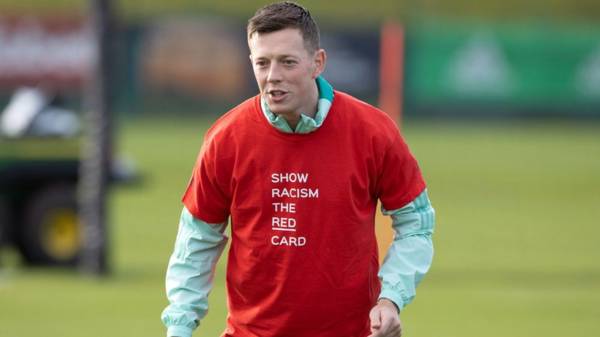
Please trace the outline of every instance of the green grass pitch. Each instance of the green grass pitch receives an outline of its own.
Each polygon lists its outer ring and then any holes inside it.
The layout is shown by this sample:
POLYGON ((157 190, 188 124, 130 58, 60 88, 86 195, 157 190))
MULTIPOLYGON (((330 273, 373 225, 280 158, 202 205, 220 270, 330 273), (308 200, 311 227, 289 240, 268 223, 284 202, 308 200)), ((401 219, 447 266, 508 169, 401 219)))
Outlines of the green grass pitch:
MULTIPOLYGON (((551 122, 470 124, 424 121, 405 124, 405 136, 422 167, 437 214, 435 241, 436 255, 432 269, 418 290, 417 300, 401 313, 406 337, 531 337, 600 336, 600 243, 600 125, 551 122)), ((116 188, 110 198, 113 276, 105 280, 85 278, 72 271, 41 269, 29 270, 15 266, 13 253, 6 249, 1 252, 6 265, 0 271, 0 336, 91 337, 165 336, 159 316, 166 303, 164 292, 164 272, 175 237, 181 205, 179 199, 185 187, 208 121, 200 119, 164 118, 126 121, 119 129, 117 143, 122 152, 131 155, 146 176, 146 182, 139 188, 116 188)), ((220 263, 211 301, 211 309, 196 336, 218 336, 225 324, 224 263, 220 263)))

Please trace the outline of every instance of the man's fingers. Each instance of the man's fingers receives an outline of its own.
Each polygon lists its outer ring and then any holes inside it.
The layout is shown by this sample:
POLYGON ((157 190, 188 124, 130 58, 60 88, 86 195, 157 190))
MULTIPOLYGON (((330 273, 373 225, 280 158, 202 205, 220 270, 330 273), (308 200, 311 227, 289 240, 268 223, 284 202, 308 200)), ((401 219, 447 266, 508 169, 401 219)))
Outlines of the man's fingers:
POLYGON ((371 329, 371 334, 369 337, 401 337, 401 323, 396 309, 391 307, 385 303, 380 303, 373 307, 369 314, 371 329))
POLYGON ((401 335, 401 326, 399 325, 395 327, 388 333, 388 335, 386 336, 393 337, 400 337, 401 335))
POLYGON ((372 333, 374 329, 379 329, 381 326, 381 311, 376 307, 372 310, 369 313, 371 328, 372 333))
POLYGON ((396 322, 396 318, 394 317, 389 316, 386 312, 382 312, 381 316, 381 325, 380 330, 384 336, 388 333, 393 329, 392 325, 396 322))
POLYGON ((381 331, 381 330, 376 329, 372 329, 371 334, 367 337, 380 337, 384 336, 381 331))
POLYGON ((367 337, 401 337, 401 329, 402 328, 398 327, 396 328, 395 328, 390 331, 384 332, 385 331, 378 329, 380 330, 372 331, 372 333, 367 337))
POLYGON ((401 324, 399 318, 394 312, 383 310, 381 312, 381 326, 378 331, 382 337, 399 337, 401 332, 401 324))

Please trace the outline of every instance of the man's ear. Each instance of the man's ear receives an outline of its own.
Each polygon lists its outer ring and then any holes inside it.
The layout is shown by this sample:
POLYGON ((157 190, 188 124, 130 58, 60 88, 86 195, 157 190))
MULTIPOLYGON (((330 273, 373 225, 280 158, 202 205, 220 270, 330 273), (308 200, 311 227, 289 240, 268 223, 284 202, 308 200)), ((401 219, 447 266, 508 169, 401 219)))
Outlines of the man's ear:
POLYGON ((315 68, 313 74, 313 78, 317 78, 325 69, 327 57, 326 53, 324 49, 320 49, 315 52, 314 58, 314 62, 315 68))

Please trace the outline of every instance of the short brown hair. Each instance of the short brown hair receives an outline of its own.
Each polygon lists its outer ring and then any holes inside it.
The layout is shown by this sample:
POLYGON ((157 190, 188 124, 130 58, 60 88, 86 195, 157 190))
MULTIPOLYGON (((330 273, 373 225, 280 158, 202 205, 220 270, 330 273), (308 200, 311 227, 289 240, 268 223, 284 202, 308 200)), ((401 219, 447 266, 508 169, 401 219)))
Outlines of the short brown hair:
POLYGON ((318 26, 311 16, 308 10, 296 3, 289 1, 274 3, 260 8, 248 22, 247 29, 247 34, 248 40, 254 33, 268 33, 290 28, 299 29, 302 34, 306 49, 313 52, 320 48, 320 35, 318 26))

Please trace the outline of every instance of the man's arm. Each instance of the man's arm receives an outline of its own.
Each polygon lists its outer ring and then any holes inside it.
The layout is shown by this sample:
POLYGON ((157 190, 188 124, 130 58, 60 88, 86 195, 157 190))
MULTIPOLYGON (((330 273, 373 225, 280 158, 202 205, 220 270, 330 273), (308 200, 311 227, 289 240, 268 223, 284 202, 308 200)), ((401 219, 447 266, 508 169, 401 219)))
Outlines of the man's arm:
POLYGON ((208 308, 208 295, 212 287, 213 278, 216 264, 227 242, 227 238, 223 233, 227 223, 209 224, 196 218, 184 207, 181 216, 174 251, 170 259, 166 275, 166 290, 168 299, 170 303, 162 313, 162 320, 168 330, 166 336, 191 337, 193 330, 197 328, 201 319, 206 315, 208 308))
MULTIPOLYGON (((384 315, 390 311, 388 300, 395 305, 398 313, 415 297, 417 286, 429 269, 431 265, 433 254, 433 246, 431 237, 433 233, 435 224, 435 213, 428 197, 426 189, 420 195, 407 205, 399 209, 389 211, 382 208, 383 215, 391 215, 393 221, 392 226, 394 230, 394 240, 387 253, 379 272, 379 277, 382 281, 382 290, 380 294, 378 303, 371 311, 373 336, 388 336, 379 326, 384 327, 400 325, 400 321, 389 323, 385 322, 384 315), (372 318, 381 317, 380 323, 372 318)), ((396 337, 399 333, 389 335, 396 337)))

